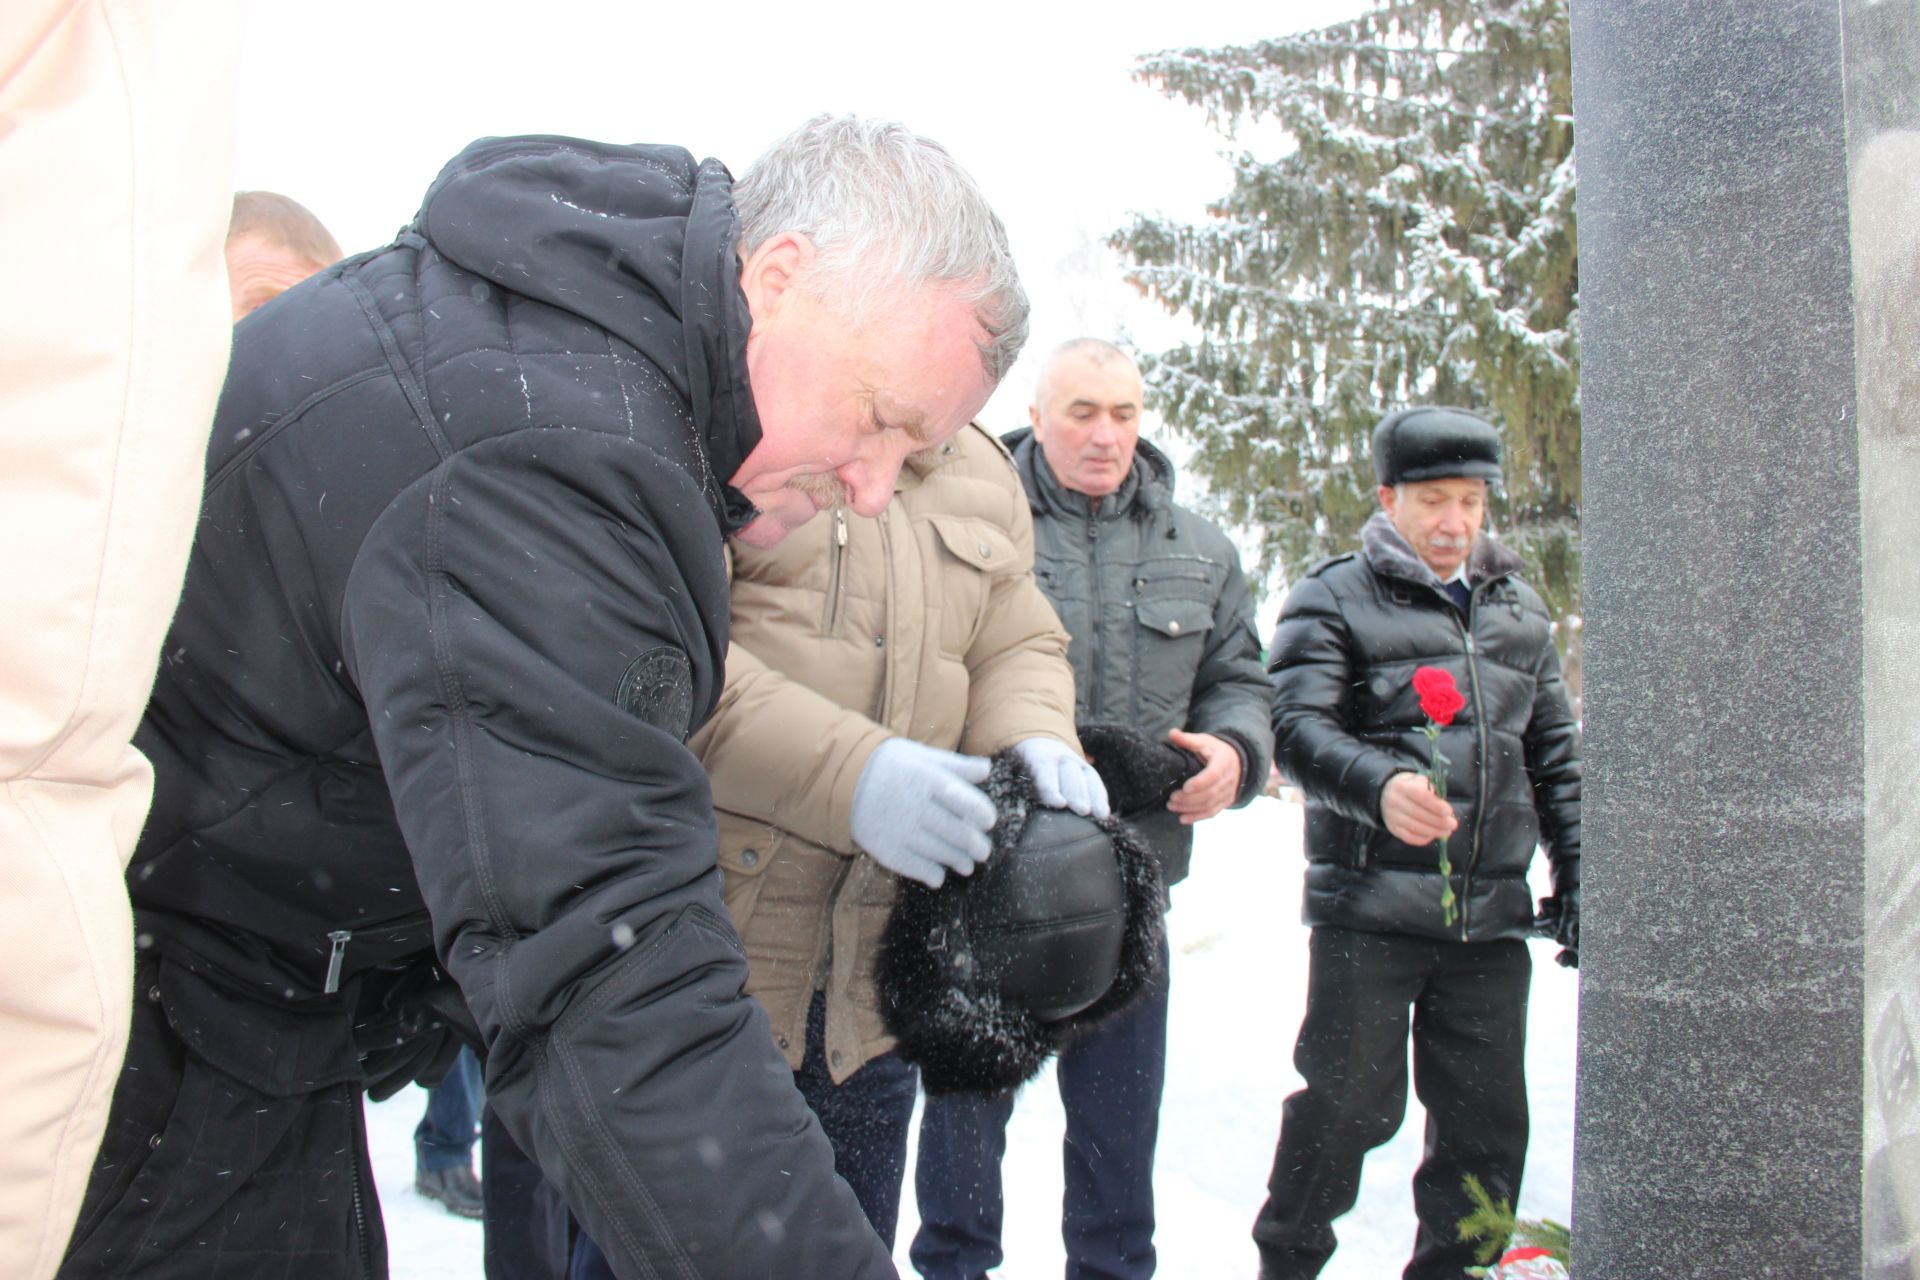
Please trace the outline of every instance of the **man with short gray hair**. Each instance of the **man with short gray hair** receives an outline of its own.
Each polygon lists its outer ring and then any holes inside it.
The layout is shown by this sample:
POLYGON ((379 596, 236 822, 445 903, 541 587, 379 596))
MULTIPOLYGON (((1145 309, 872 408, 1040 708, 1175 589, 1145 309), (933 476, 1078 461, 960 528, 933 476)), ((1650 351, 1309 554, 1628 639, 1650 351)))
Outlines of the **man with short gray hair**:
POLYGON ((870 517, 886 507, 904 459, 947 442, 980 410, 1023 336, 1026 308, 998 220, 945 151, 905 130, 820 118, 775 145, 740 186, 845 181, 803 213, 763 208, 743 233, 728 170, 680 149, 549 137, 485 138, 451 161, 393 245, 324 273, 238 325, 186 587, 138 742, 155 763, 156 797, 129 879, 143 945, 128 1065, 63 1275, 157 1277, 268 1272, 325 1280, 384 1275, 384 1243, 366 1156, 360 1099, 439 1077, 463 1036, 485 1044, 489 1104, 624 1275, 866 1280, 895 1274, 776 1049, 722 901, 707 779, 685 742, 718 701, 729 637, 724 537, 768 548, 833 502, 870 517))
MULTIPOLYGON (((1170 887, 1187 875, 1195 824, 1253 800, 1266 778, 1272 750, 1251 594, 1232 541, 1210 521, 1174 501, 1174 468, 1164 454, 1139 437, 1144 387, 1133 358, 1108 342, 1083 337, 1056 348, 1041 369, 1030 410, 1031 428, 1007 435, 1034 522, 1035 577, 1068 631, 1082 741, 1099 758, 1093 727, 1117 728, 1180 761, 1184 781, 1168 800, 1124 815, 1136 825, 1170 887)), ((1156 1270, 1153 1167, 1165 1066, 1169 986, 1163 976, 1132 1006, 1073 1041, 1059 1056, 1056 1072, 1066 1115, 1063 1233, 1069 1278, 1144 1280, 1156 1270)), ((978 1280, 1003 1261, 1001 1161, 1013 1095, 954 1093, 928 1098, 921 1125, 915 1186, 922 1223, 909 1253, 926 1280, 978 1280)))

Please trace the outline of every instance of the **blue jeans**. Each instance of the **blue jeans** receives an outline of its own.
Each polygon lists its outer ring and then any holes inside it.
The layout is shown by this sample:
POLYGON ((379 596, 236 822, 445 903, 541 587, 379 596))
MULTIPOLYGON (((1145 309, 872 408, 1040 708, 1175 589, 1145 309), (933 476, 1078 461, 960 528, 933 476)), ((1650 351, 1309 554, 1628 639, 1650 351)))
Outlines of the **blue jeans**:
POLYGON ((419 1172, 436 1172, 452 1167, 470 1165, 472 1150, 477 1139, 480 1111, 485 1099, 480 1065, 471 1048, 462 1048, 441 1085, 427 1089, 428 1102, 425 1114, 415 1130, 416 1167, 419 1172))
MULTIPOLYGON (((1155 1270, 1152 1174, 1165 1066, 1168 990, 1164 977, 1137 1005, 1074 1043, 1058 1057, 1057 1077, 1065 1109, 1063 1241, 1066 1247, 1068 1280, 1146 1280, 1155 1270)), ((978 1280, 1002 1261, 1003 1197, 1000 1170, 1014 1095, 957 1093, 928 1098, 922 1117, 915 1187, 922 1224, 908 1252, 914 1268, 927 1280, 978 1280)))
MULTIPOLYGON (((794 1074, 795 1084, 821 1124, 834 1152, 836 1173, 849 1184, 871 1226, 891 1249, 894 1243, 910 1122, 919 1079, 916 1069, 892 1052, 870 1061, 836 1086, 825 1062, 824 993, 815 992, 809 1008, 803 1064, 794 1074)), ((590 1239, 581 1235, 575 1242, 570 1280, 615 1280, 603 1254, 590 1239)))

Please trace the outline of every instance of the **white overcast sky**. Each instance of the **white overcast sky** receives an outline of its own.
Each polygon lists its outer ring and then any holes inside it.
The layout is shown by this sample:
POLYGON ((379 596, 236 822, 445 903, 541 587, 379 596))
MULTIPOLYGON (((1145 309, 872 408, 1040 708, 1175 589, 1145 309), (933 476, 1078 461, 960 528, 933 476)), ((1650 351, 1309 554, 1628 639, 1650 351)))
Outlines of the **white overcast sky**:
POLYGON ((1161 49, 1236 44, 1333 23, 1366 8, 1365 0, 1162 0, 1091 5, 996 0, 926 9, 894 2, 801 5, 593 0, 332 0, 249 0, 241 76, 236 187, 278 190, 312 207, 350 253, 384 244, 411 216, 440 165, 477 136, 552 132, 612 141, 675 143, 741 171, 769 143, 817 111, 844 111, 898 120, 946 145, 977 178, 1007 225, 1035 310, 1029 350, 983 416, 998 431, 1023 422, 1037 354, 1072 336, 1131 337, 1149 350, 1171 344, 1181 333, 1121 282, 1121 261, 1100 242, 1135 210, 1200 219, 1206 202, 1228 188, 1227 141, 1206 126, 1203 114, 1130 79, 1134 57, 1161 49))

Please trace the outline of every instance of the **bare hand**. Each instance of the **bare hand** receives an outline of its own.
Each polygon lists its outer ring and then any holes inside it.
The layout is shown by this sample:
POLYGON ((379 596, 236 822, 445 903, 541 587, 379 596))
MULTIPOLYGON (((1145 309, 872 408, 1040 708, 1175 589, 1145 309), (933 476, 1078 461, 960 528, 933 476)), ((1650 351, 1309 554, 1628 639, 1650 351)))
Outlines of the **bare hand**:
POLYGON ((1190 825, 1214 816, 1233 802, 1239 791, 1242 768, 1240 751, 1231 743, 1211 734, 1191 733, 1175 729, 1169 732, 1169 739, 1173 744, 1200 757, 1205 766, 1170 797, 1166 808, 1179 815, 1182 825, 1190 825))
POLYGON ((1428 844, 1452 834, 1458 828, 1458 821, 1449 804, 1434 793, 1430 780, 1424 774, 1401 772, 1392 776, 1381 791, 1381 816, 1389 832, 1401 841, 1414 846, 1428 844))

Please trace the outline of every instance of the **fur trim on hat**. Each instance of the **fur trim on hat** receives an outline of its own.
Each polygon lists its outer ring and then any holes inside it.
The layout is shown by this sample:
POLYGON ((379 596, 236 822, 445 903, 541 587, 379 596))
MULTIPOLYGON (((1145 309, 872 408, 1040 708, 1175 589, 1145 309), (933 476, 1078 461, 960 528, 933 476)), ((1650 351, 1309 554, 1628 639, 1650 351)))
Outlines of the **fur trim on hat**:
POLYGON ((1081 723, 1075 730, 1094 770, 1100 775, 1113 811, 1125 818, 1164 808, 1169 797, 1205 766, 1200 757, 1165 740, 1157 740, 1133 726, 1111 723, 1081 723))
MULTIPOLYGON (((904 879, 880 945, 875 976, 880 1009, 904 1059, 919 1066, 929 1095, 963 1090, 990 1093, 1009 1091, 1031 1079, 1054 1053, 1134 1003, 1161 974, 1164 948, 1163 891, 1158 863, 1144 839, 1125 822, 1109 818, 1095 823, 1111 840, 1121 869, 1127 914, 1118 971, 1108 991, 1089 1008, 1060 1021, 1045 1024, 988 987, 975 972, 968 944, 966 904, 972 879, 950 875, 938 890, 904 879)), ((984 788, 999 812, 992 831, 993 857, 1007 857, 1018 841, 1035 801, 1031 776, 1015 755, 998 755, 984 788)))

